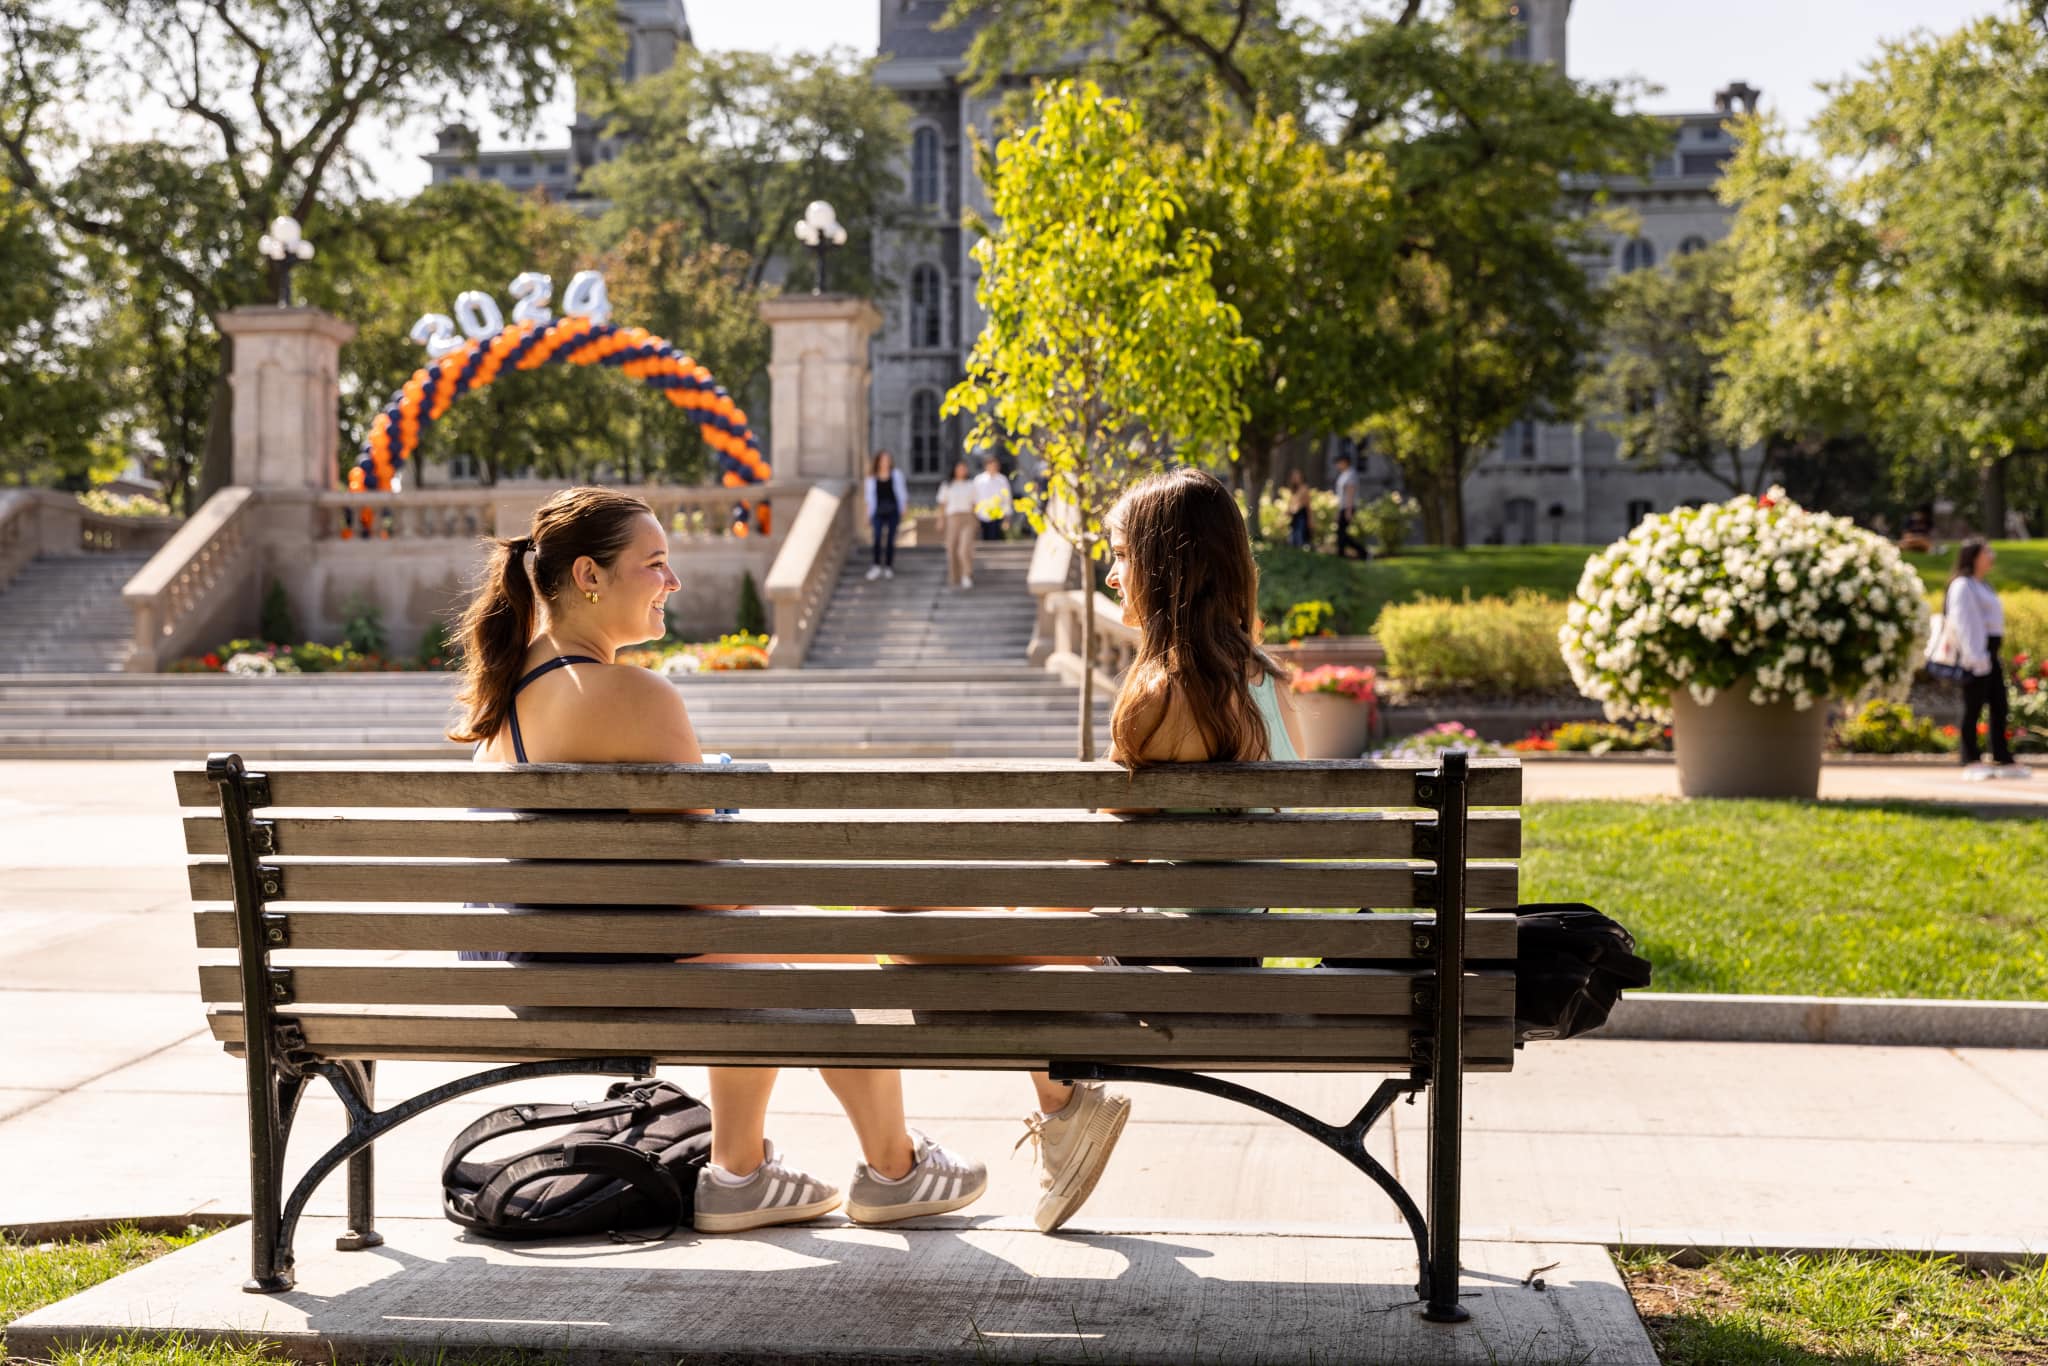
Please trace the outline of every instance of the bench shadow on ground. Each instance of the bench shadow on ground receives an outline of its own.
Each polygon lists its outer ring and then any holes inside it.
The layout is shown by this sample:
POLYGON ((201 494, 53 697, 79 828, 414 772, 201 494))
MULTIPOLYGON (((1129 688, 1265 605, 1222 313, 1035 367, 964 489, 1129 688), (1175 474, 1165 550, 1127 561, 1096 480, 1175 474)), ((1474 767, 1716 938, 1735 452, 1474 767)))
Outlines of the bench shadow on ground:
MULTIPOLYGON (((388 1264, 370 1283, 327 1296, 317 1290, 327 1254, 311 1258, 299 1288, 270 1298, 297 1311, 320 1343, 292 1342, 292 1354, 340 1361, 390 1358, 457 1360, 469 1353, 529 1352, 551 1360, 619 1360, 697 1352, 720 1361, 823 1359, 913 1361, 1238 1363, 1469 1362, 1522 1366, 1602 1360, 1603 1334, 1574 1328, 1636 1319, 1626 1291, 1614 1284, 1550 1284, 1540 1292, 1512 1276, 1466 1271, 1462 1298, 1474 1317, 1457 1327, 1423 1322, 1412 1282, 1364 1264, 1370 1244, 1357 1240, 1362 1280, 1342 1280, 1301 1254, 1297 1238, 1237 1238, 1201 1246, 1166 1235, 1077 1234, 1052 1236, 950 1218, 902 1231, 831 1224, 713 1237, 683 1233, 653 1244, 584 1239, 506 1246, 454 1235, 443 1245, 477 1252, 421 1257, 397 1241, 360 1254, 388 1264)), ((254 1342, 260 1331, 206 1333, 208 1337, 254 1342)))

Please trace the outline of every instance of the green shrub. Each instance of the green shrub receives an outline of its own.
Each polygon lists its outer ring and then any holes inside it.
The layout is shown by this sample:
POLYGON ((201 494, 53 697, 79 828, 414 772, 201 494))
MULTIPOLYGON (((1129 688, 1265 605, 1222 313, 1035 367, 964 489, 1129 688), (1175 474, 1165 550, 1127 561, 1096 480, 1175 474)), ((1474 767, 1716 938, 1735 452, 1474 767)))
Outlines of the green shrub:
POLYGON ((765 610, 756 585, 750 572, 743 571, 736 616, 736 629, 738 633, 751 636, 765 634, 767 627, 765 610))
POLYGON ((2007 655, 2023 654, 2034 660, 2048 658, 2048 591, 2033 589, 2010 589, 2001 591, 2000 595, 2006 618, 2005 650, 2007 655))
POLYGON ((343 608, 346 616, 343 632, 343 644, 362 656, 381 656, 386 652, 387 636, 380 610, 373 601, 360 595, 350 599, 343 608))
POLYGON ((461 648, 453 639, 447 625, 437 618, 430 623, 423 634, 416 656, 418 666, 423 669, 434 670, 459 667, 461 648))
POLYGON ((1943 735, 1937 722, 1930 718, 1917 715, 1906 705, 1881 699, 1873 699, 1865 704, 1855 715, 1844 720, 1837 729, 1837 742, 1847 752, 1877 754, 1942 753, 1955 749, 1955 745, 1943 735))
POLYGON ((1335 634, 1336 610, 1331 602, 1319 600, 1293 603, 1282 618, 1277 629, 1279 639, 1289 641, 1304 639, 1327 634, 1335 634))
MULTIPOLYGON (((1310 549, 1321 549, 1334 544, 1337 499, 1335 492, 1311 487, 1310 492, 1310 549)), ((1285 543, 1288 536, 1290 520, 1288 509, 1289 493, 1283 484, 1277 484, 1261 505, 1258 518, 1260 539, 1285 543)))
POLYGON ((1640 723, 1630 726, 1601 722, 1566 722, 1555 728, 1549 737, 1556 751, 1601 754, 1613 752, 1638 752, 1662 749, 1665 744, 1664 727, 1654 723, 1640 723))
POLYGON ((258 631, 265 642, 277 645, 285 645, 297 638, 299 633, 287 593, 281 581, 272 578, 261 606, 258 631))
POLYGON ((1461 689, 1505 696, 1556 691, 1570 685, 1570 676, 1559 650, 1557 634, 1564 620, 1565 604, 1528 590, 1519 590, 1509 599, 1487 597, 1457 601, 1435 597, 1383 608, 1372 630, 1386 652, 1384 675, 1407 691, 1421 693, 1461 689))
POLYGON ((1404 548, 1420 510, 1418 501, 1397 491, 1390 491, 1361 505, 1355 515, 1356 526, 1367 536, 1378 542, 1380 556, 1397 557, 1404 548))

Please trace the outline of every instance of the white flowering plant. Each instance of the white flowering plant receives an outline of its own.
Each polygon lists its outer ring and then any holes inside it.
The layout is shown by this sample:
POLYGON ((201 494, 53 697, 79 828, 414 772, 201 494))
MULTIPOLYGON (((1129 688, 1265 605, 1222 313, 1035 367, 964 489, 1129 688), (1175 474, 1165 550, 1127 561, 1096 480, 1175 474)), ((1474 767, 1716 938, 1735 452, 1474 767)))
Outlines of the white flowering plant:
POLYGON ((1903 697, 1920 659, 1930 617, 1921 581, 1893 544, 1838 517, 1802 509, 1775 487, 1764 495, 1649 516, 1624 538, 1588 560, 1559 636, 1562 654, 1581 693, 1602 702, 1610 719, 1644 715, 1669 720, 1671 696, 1683 687, 1702 705, 1746 679, 1758 705, 1789 700, 1802 711, 1833 698, 1903 697))

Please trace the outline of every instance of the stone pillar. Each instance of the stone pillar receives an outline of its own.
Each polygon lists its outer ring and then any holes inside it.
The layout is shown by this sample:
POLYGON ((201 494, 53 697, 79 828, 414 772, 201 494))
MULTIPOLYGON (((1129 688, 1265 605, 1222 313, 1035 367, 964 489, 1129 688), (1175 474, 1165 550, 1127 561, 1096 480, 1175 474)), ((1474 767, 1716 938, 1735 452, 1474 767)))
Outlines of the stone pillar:
POLYGON ((795 294, 764 300, 759 309, 772 332, 770 463, 777 478, 854 480, 864 476, 869 452, 869 340, 883 322, 879 311, 866 300, 844 296, 795 294))
POLYGON ((226 311, 217 321, 233 343, 233 367, 230 377, 233 408, 232 484, 251 488, 322 491, 340 487, 337 459, 338 431, 338 361, 340 347, 355 335, 355 327, 316 308, 247 307, 226 311))

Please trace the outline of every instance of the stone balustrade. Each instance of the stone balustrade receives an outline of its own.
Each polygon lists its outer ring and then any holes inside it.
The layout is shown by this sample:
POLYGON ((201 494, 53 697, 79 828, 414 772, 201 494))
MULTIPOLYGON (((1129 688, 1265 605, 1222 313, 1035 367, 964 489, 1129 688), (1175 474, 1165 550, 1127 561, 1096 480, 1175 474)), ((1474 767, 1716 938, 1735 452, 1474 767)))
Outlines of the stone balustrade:
POLYGON ((772 611, 770 665, 774 668, 800 668, 829 600, 855 535, 855 509, 850 487, 844 481, 822 481, 807 490, 763 586, 772 611))
POLYGON ((261 584, 254 565, 255 490, 232 486, 215 494, 175 533, 128 584, 122 593, 135 618, 135 642, 127 664, 129 671, 150 672, 185 651, 208 644, 253 620, 261 584))
MULTIPOLYGON (((1122 621, 1122 607, 1111 598, 1099 592, 1093 595, 1092 663, 1098 685, 1112 691, 1135 658, 1140 633, 1122 621)), ((1052 617, 1052 646, 1043 666, 1077 687, 1081 681, 1082 662, 1084 594, 1079 590, 1068 590, 1043 596, 1040 601, 1052 617)))
POLYGON ((22 489, 0 494, 0 590, 31 560, 40 555, 83 555, 154 551, 170 539, 181 523, 171 517, 118 517, 90 511, 71 493, 42 489, 22 489))

